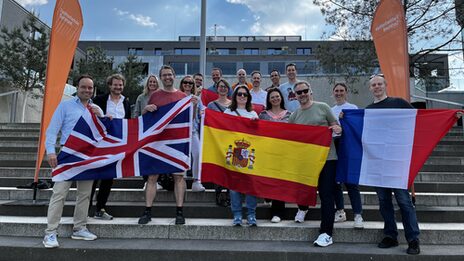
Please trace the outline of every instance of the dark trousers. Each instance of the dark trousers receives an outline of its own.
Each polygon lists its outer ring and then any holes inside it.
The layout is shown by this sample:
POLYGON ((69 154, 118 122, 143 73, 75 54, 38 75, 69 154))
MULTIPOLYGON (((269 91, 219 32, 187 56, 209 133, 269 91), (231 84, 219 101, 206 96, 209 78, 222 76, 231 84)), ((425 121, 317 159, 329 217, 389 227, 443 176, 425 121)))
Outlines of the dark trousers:
MULTIPOLYGON (((335 180, 336 174, 336 160, 327 160, 320 174, 318 182, 318 188, 319 196, 321 204, 321 215, 320 234, 326 233, 330 236, 332 236, 334 221, 335 208, 334 207, 336 184, 335 180)), ((298 205, 298 208, 303 211, 308 210, 308 206, 298 205)))
POLYGON ((271 212, 271 216, 277 216, 281 218, 282 219, 284 218, 285 210, 285 202, 277 200, 272 200, 271 212))
POLYGON ((95 180, 92 187, 92 191, 91 193, 89 209, 91 208, 96 188, 98 183, 100 183, 99 186, 99 191, 96 197, 97 201, 96 206, 96 210, 99 211, 102 209, 106 208, 106 204, 111 191, 111 188, 113 184, 113 179, 108 179, 104 180, 95 180))

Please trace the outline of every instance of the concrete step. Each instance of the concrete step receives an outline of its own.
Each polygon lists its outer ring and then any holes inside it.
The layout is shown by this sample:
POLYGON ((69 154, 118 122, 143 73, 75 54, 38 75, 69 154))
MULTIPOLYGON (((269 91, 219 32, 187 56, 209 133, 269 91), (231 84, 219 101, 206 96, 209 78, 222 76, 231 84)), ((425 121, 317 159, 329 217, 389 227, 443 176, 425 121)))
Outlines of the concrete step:
POLYGON ((312 246, 312 241, 262 241, 224 240, 220 239, 208 240, 154 239, 124 239, 114 238, 110 239, 102 238, 91 242, 79 240, 74 240, 64 237, 59 238, 60 248, 52 250, 43 248, 42 237, 15 237, 5 236, 0 238, 0 249, 4 260, 52 260, 83 261, 148 260, 173 260, 180 261, 184 260, 195 261, 213 260, 230 261, 249 261, 264 260, 271 261, 294 260, 310 260, 331 261, 335 260, 352 261, 368 260, 385 261, 438 261, 442 260, 453 261, 464 260, 464 245, 421 245, 421 254, 416 256, 405 255, 407 244, 402 244, 398 247, 387 249, 378 249, 375 244, 353 243, 341 243, 336 241, 331 247, 322 248, 312 246))
MULTIPOLYGON (((417 217, 420 222, 437 223, 464 223, 464 207, 460 206, 454 207, 428 206, 416 206, 417 217)), ((19 201, 0 201, 0 215, 9 216, 39 216, 46 217, 48 205, 49 201, 39 200, 34 203, 31 199, 19 201)), ((184 204, 184 215, 188 218, 211 218, 232 219, 230 208, 218 206, 212 202, 188 202, 184 204)), ((139 218, 145 209, 145 202, 109 202, 106 207, 107 212, 116 217, 130 217, 139 218)), ((176 209, 174 200, 167 202, 154 202, 152 213, 153 217, 162 218, 169 218, 174 216, 176 209)), ((367 221, 382 221, 378 206, 374 205, 363 205, 363 219, 367 221)), ((263 203, 259 203, 256 210, 257 219, 269 220, 272 218, 270 206, 263 203)), ((293 221, 298 207, 294 204, 287 204, 282 219, 293 221)), ((306 220, 320 220, 320 205, 313 206, 306 216, 306 220)), ((69 217, 73 216, 75 201, 66 201, 62 216, 69 217)), ((355 218, 348 200, 345 206, 345 211, 347 216, 347 220, 351 221, 355 218)), ((401 215, 398 208, 395 213, 397 220, 401 220, 401 215)), ((93 217, 95 211, 93 207, 89 212, 89 216, 93 217)), ((242 211, 246 214, 246 208, 242 211)))
MULTIPOLYGON (((464 182, 457 182, 453 181, 447 182, 439 182, 421 181, 416 178, 415 185, 415 192, 428 192, 451 193, 457 193, 464 192, 464 182)), ((30 185, 33 180, 32 174, 30 177, 4 177, 0 176, 0 187, 10 187, 14 188, 18 186, 30 185)), ((135 189, 144 187, 144 180, 140 177, 133 177, 135 178, 115 179, 113 183, 113 188, 133 188, 135 189)), ((374 191, 374 187, 369 187, 361 186, 360 189, 362 191, 374 191)), ((187 188, 191 188, 192 178, 186 178, 187 188)), ((50 183, 52 182, 50 177, 41 177, 40 180, 50 183)), ((214 185, 210 183, 205 183, 204 186, 209 189, 213 189, 214 185)), ((74 183, 72 187, 75 187, 74 183)))
MULTIPOLYGON (((37 153, 27 152, 18 152, 14 153, 6 152, 0 152, 0 162, 9 162, 9 164, 18 163, 12 166, 21 166, 25 167, 30 165, 25 165, 34 160, 34 167, 37 153)), ((464 156, 460 155, 461 156, 430 156, 427 160, 425 164, 428 165, 439 165, 460 166, 464 171, 464 156)), ((0 166, 6 166, 4 163, 0 166)))
POLYGON ((420 172, 416 177, 416 181, 427 182, 463 182, 464 180, 464 172, 420 172))
MULTIPOLYGON (((101 238, 150 239, 233 240, 262 241, 286 241, 311 242, 317 237, 320 223, 319 221, 309 221, 299 224, 292 221, 285 221, 275 224, 265 220, 258 220, 258 227, 252 228, 231 226, 231 219, 200 219, 186 218, 186 225, 174 225, 174 218, 156 218, 146 225, 137 224, 138 218, 116 218, 110 221, 97 220, 89 218, 88 229, 93 232, 101 238)), ((422 244, 461 245, 464 240, 464 224, 454 223, 445 223, 441 224, 431 223, 419 223, 421 231, 420 239, 422 244)), ((365 222, 365 229, 355 230, 352 222, 335 223, 333 238, 336 243, 362 243, 375 244, 382 239, 383 222, 365 222)), ((34 237, 42 237, 46 226, 46 217, 40 217, 0 216, 0 235, 5 236, 34 237)), ((62 238, 70 236, 72 231, 72 218, 64 217, 61 222, 58 233, 62 238)), ((400 234, 398 239, 401 243, 405 244, 401 223, 398 223, 400 234)))
MULTIPOLYGON (((420 172, 416 178, 416 182, 422 182, 420 181, 429 182, 464 182, 464 171, 458 172, 433 172, 423 171, 425 172, 420 172)), ((28 178, 32 179, 34 175, 34 167, 0 167, 0 177, 9 177, 28 178)), ((43 179, 44 178, 51 177, 51 169, 46 167, 42 167, 39 173, 39 178, 43 179)))
MULTIPOLYGON (((457 206, 464 206, 464 193, 440 193, 418 192, 416 194, 416 206, 448 206, 452 207, 457 206)), ((145 202, 145 192, 142 188, 134 189, 113 188, 109 197, 109 202, 116 202, 120 201, 125 202, 145 202)), ((23 189, 4 187, 0 187, 0 200, 26 200, 34 198, 32 189, 23 189)), ((185 198, 185 202, 190 202, 194 203, 198 202, 202 203, 209 202, 215 202, 215 194, 214 190, 206 190, 206 192, 192 192, 188 189, 185 198)), ((378 201, 376 193, 372 191, 361 191, 361 202, 365 205, 377 205, 378 201)), ((172 202, 174 199, 174 192, 163 190, 157 192, 156 202, 172 202)), ((52 189, 46 189, 44 190, 39 190, 37 196, 37 200, 49 200, 52 193, 52 189)), ((71 188, 67 198, 67 200, 74 201, 76 196, 76 188, 71 188)), ((344 193, 345 202, 349 202, 348 196, 344 193)))

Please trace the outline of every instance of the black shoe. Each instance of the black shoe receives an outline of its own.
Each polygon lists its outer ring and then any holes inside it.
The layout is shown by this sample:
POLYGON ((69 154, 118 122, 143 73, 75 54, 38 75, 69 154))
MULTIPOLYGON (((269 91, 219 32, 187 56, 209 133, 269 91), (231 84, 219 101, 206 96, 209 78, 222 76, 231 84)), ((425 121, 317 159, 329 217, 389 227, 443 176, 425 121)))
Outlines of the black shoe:
POLYGON ((146 210, 140 218, 138 222, 138 224, 146 224, 151 221, 151 213, 147 211, 146 210))
POLYGON ((395 239, 389 237, 385 237, 378 245, 379 248, 389 248, 398 246, 398 241, 395 239))
POLYGON ((176 214, 175 223, 177 225, 181 225, 185 224, 185 218, 184 218, 182 213, 178 213, 176 214))
POLYGON ((414 255, 416 255, 420 253, 420 251, 419 240, 417 239, 410 241, 408 244, 407 254, 414 255))

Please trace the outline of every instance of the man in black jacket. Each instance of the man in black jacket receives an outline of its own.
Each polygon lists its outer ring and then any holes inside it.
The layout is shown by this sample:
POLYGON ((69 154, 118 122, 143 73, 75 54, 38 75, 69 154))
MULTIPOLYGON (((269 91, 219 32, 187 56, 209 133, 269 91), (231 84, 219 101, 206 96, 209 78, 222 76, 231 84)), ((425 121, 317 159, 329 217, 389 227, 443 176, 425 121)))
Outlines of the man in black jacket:
MULTIPOLYGON (((96 96, 92 101, 99 106, 107 117, 114 118, 122 118, 129 119, 131 115, 129 100, 122 95, 125 83, 125 78, 119 74, 113 74, 107 78, 107 84, 109 91, 107 94, 96 96)), ((94 218, 99 219, 110 220, 114 218, 106 212, 105 208, 111 189, 113 183, 113 179, 107 179, 105 180, 100 180, 99 191, 97 195, 96 211, 94 218)), ((90 205, 91 207, 94 193, 99 180, 95 180, 93 185, 90 205)))

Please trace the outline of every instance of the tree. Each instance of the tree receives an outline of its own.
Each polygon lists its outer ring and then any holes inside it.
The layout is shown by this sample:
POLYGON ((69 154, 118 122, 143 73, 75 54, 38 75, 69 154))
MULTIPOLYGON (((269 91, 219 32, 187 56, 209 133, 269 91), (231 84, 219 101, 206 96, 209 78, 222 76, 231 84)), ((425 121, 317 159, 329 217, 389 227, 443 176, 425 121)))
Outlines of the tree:
POLYGON ((39 87, 42 91, 45 78, 48 50, 48 43, 49 37, 47 29, 43 26, 39 26, 38 20, 34 14, 30 14, 22 26, 11 29, 5 27, 1 29, 0 36, 0 73, 3 77, 4 82, 13 89, 17 89, 24 92, 23 106, 21 119, 22 123, 24 120, 27 98, 32 89, 39 87))
POLYGON ((110 75, 117 72, 112 68, 114 60, 112 57, 108 57, 103 49, 99 47, 89 47, 86 51, 86 58, 79 60, 76 64, 76 68, 70 73, 75 80, 79 75, 86 74, 91 75, 94 80, 95 89, 98 94, 107 92, 106 78, 110 75))
POLYGON ((126 80, 124 90, 124 95, 129 98, 131 104, 135 103, 137 96, 142 93, 143 89, 142 81, 144 77, 144 72, 145 66, 137 56, 131 54, 127 56, 125 61, 118 66, 118 71, 124 76, 126 80))
MULTIPOLYGON (((403 7, 407 23, 407 30, 409 41, 410 56, 411 65, 425 58, 428 54, 443 51, 462 50, 460 49, 453 49, 456 45, 461 43, 460 34, 463 29, 457 25, 456 18, 454 1, 448 0, 403 0, 403 7)), ((314 4, 320 7, 322 13, 325 17, 326 24, 332 28, 324 32, 323 38, 347 40, 371 40, 370 27, 374 15, 374 11, 381 0, 313 0, 314 4)), ((366 49, 365 55, 370 52, 375 53, 373 44, 366 49)), ((338 55, 336 52, 328 55, 338 55)), ((410 74, 414 74, 413 70, 410 74)))

